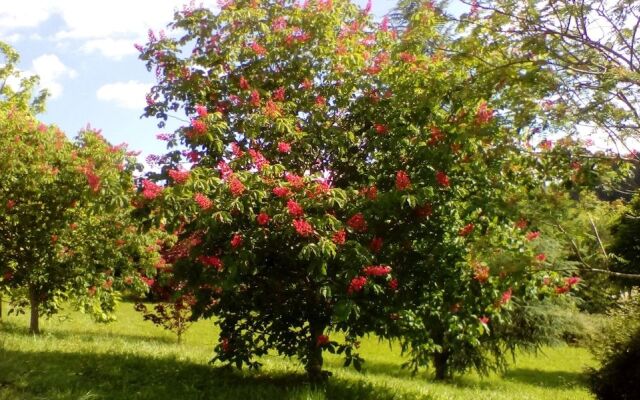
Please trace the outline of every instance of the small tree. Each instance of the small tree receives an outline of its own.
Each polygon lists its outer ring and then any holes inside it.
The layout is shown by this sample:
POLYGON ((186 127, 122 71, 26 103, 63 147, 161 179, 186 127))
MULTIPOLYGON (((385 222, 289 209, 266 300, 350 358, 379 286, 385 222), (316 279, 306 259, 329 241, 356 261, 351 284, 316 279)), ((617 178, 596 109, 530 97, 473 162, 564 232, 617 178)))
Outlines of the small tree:
MULTIPOLYGON (((39 109, 29 104, 31 81, 26 80, 18 93, 6 85, 2 86, 0 102, 0 144, 5 150, 0 156, 0 276, 0 291, 8 293, 14 308, 21 309, 28 304, 31 310, 30 331, 39 334, 39 316, 56 312, 62 300, 71 299, 100 320, 110 320, 118 289, 128 287, 141 289, 145 286, 138 278, 137 268, 150 269, 158 258, 151 236, 139 234, 133 219, 131 200, 135 194, 132 177, 136 165, 123 146, 110 146, 97 131, 84 130, 73 143, 58 128, 38 122, 32 114, 39 109)), ((2 47, 7 62, 0 72, 6 79, 18 57, 7 47, 2 47)))

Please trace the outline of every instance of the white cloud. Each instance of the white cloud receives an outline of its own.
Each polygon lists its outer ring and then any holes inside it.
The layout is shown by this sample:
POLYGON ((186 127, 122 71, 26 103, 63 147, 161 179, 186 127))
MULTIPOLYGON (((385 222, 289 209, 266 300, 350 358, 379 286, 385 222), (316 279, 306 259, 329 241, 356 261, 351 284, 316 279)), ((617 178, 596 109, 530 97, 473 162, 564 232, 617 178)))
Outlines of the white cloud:
POLYGON ((88 54, 98 52, 109 58, 116 60, 120 60, 127 55, 136 53, 133 41, 128 39, 116 39, 106 38, 104 39, 93 39, 86 42, 81 48, 82 51, 88 54))
POLYGON ((18 33, 14 33, 6 36, 0 37, 0 40, 4 41, 8 43, 14 43, 18 42, 23 39, 23 36, 22 35, 18 33))
POLYGON ((146 103, 145 97, 152 85, 131 80, 126 82, 118 82, 106 84, 102 86, 97 90, 96 95, 99 100, 115 103, 117 106, 128 109, 141 110, 145 107, 146 103))
MULTIPOLYGON (((58 16, 62 22, 52 38, 59 42, 79 41, 84 42, 79 47, 85 52, 98 51, 107 57, 118 59, 134 52, 129 49, 136 41, 144 42, 148 29, 160 30, 172 20, 174 11, 183 7, 189 0, 121 0, 99 1, 73 0, 24 0, 18 1, 0 0, 0 38, 16 33, 16 30, 36 28, 54 16, 58 16)), ((203 0, 203 6, 216 7, 216 0, 203 0)))
POLYGON ((48 89, 52 99, 59 97, 63 91, 63 87, 60 81, 65 78, 74 79, 77 75, 76 71, 64 65, 60 59, 55 54, 45 54, 35 58, 32 62, 32 68, 30 72, 32 72, 40 77, 40 87, 48 89))

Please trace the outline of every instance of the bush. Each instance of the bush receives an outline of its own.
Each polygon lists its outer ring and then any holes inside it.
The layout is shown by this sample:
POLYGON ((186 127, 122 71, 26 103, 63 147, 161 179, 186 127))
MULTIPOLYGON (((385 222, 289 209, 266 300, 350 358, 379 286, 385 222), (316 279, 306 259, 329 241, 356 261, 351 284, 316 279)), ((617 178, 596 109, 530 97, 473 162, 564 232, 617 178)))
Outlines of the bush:
POLYGON ((591 371, 590 382, 592 392, 600 399, 637 399, 640 392, 640 365, 638 361, 640 357, 640 321, 638 317, 640 309, 640 296, 637 292, 633 292, 628 296, 623 298, 618 309, 611 313, 611 318, 607 327, 603 331, 596 346, 591 349, 600 360, 601 364, 599 369, 591 371))

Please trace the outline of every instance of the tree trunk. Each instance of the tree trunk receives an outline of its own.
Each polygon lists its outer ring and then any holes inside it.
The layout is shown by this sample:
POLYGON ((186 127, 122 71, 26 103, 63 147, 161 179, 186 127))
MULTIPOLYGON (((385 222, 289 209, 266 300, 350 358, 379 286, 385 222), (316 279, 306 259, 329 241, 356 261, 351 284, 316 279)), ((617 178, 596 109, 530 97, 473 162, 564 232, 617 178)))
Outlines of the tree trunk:
POLYGON ((30 302, 30 333, 35 334, 40 334, 39 323, 39 296, 35 288, 29 288, 30 302))
POLYGON ((3 297, 1 292, 0 294, 0 323, 2 322, 3 312, 2 314, 3 302, 3 297))
POLYGON ((434 355, 434 359, 435 377, 436 380, 444 380, 450 378, 450 373, 448 363, 449 353, 447 350, 443 350, 443 351, 434 355))
POLYGON ((318 345, 317 338, 324 333, 324 325, 320 324, 316 321, 310 321, 310 340, 308 346, 307 360, 305 368, 307 372, 308 377, 311 382, 316 383, 326 380, 328 374, 324 374, 322 370, 323 362, 322 347, 318 345))

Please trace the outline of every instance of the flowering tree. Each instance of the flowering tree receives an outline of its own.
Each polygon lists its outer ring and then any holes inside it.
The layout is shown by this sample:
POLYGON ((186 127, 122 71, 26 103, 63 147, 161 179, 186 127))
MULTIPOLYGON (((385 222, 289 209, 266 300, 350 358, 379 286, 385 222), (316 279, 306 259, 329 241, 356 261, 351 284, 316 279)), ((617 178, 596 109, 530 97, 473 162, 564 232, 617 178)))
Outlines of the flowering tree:
MULTIPOLYGON (((13 306, 19 310, 29 304, 31 311, 30 331, 39 334, 39 315, 55 313, 61 301, 69 298, 100 320, 110 320, 109 312, 114 307, 117 290, 126 286, 142 290, 146 285, 138 278, 139 270, 150 269, 159 258, 151 235, 140 235, 132 217, 131 199, 135 194, 132 175, 136 167, 133 158, 128 156, 124 146, 111 146, 96 131, 84 130, 73 143, 57 128, 40 123, 32 114, 36 110, 28 102, 31 96, 30 84, 35 81, 23 81, 19 92, 3 85, 0 100, 0 144, 5 150, 0 156, 0 286, 0 290, 8 293, 13 306)), ((1 70, 3 76, 8 76, 17 57, 8 47, 3 49, 8 62, 1 70)))
POLYGON ((185 282, 184 291, 194 296, 193 318, 217 316, 222 328, 215 361, 259 367, 254 358, 272 350, 302 359, 311 380, 322 378, 322 351, 345 353, 347 363, 360 367, 356 338, 370 331, 386 337, 401 337, 417 366, 434 359, 443 378, 455 354, 473 354, 472 363, 483 358, 482 346, 501 332, 491 327, 511 310, 511 297, 541 296, 559 275, 543 279, 544 259, 535 252, 536 231, 523 222, 514 205, 541 179, 537 158, 529 158, 514 120, 496 113, 490 104, 493 88, 469 85, 465 64, 451 64, 444 53, 424 50, 425 38, 439 39, 435 13, 424 6, 400 35, 386 21, 372 22, 368 7, 363 10, 344 0, 320 0, 298 5, 291 1, 242 1, 224 3, 219 14, 203 8, 188 7, 174 15, 170 35, 149 33, 149 42, 138 50, 158 79, 147 100, 146 115, 166 120, 169 113, 184 109, 190 124, 162 137, 172 149, 183 144, 185 151, 175 150, 163 157, 162 177, 168 181, 165 189, 150 181, 144 182, 149 213, 181 237, 168 256, 176 281, 185 282), (329 331, 344 331, 346 340, 339 344, 328 336, 329 331), (181 164, 193 164, 189 172, 181 164))

